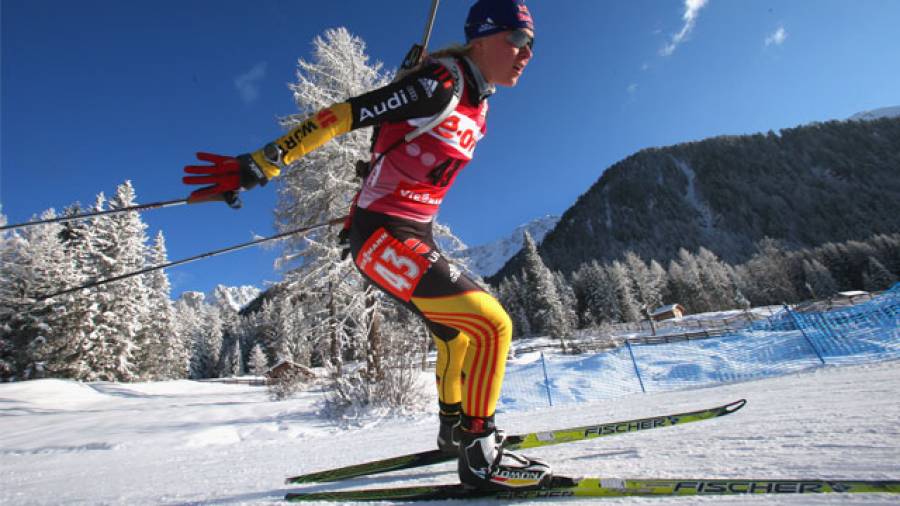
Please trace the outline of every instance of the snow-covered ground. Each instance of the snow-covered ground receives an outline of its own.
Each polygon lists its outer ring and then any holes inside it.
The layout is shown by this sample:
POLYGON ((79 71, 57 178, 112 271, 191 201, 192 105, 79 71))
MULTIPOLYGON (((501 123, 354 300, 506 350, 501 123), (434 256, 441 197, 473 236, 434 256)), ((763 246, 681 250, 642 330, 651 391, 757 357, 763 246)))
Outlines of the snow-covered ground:
MULTIPOLYGON (((366 426, 342 430, 315 415, 321 392, 308 392, 289 402, 269 402, 264 388, 193 381, 138 384, 82 384, 54 379, 0 385, 0 504, 245 504, 278 503, 288 489, 282 482, 286 476, 430 448, 433 444, 437 416, 370 419, 366 426)), ((739 413, 721 419, 654 431, 530 451, 552 462, 559 473, 630 477, 707 477, 900 479, 900 369, 896 361, 872 365, 831 367, 769 379, 694 390, 633 395, 589 403, 499 414, 500 425, 513 432, 571 426, 677 412, 748 398, 749 404, 739 413)), ((896 495, 842 496, 620 499, 609 504, 694 504, 699 502, 737 504, 898 504, 896 495)), ((353 480, 344 485, 371 486, 455 481, 452 463, 417 470, 353 480)), ((335 483, 307 487, 316 490, 335 488, 335 483)), ((575 500, 564 504, 589 504, 575 500)))

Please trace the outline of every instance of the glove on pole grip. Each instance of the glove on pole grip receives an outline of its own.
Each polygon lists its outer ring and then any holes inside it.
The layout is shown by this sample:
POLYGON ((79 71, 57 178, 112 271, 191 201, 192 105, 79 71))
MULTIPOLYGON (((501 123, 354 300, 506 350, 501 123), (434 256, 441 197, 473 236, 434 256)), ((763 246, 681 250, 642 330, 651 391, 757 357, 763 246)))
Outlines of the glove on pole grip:
POLYGON ((250 189, 258 185, 264 185, 269 181, 249 154, 233 157, 201 152, 197 152, 198 160, 211 163, 213 165, 190 165, 184 167, 184 172, 199 175, 183 177, 183 184, 205 184, 209 185, 192 192, 188 198, 188 203, 194 203, 212 201, 225 201, 231 208, 238 209, 242 206, 238 192, 250 189))

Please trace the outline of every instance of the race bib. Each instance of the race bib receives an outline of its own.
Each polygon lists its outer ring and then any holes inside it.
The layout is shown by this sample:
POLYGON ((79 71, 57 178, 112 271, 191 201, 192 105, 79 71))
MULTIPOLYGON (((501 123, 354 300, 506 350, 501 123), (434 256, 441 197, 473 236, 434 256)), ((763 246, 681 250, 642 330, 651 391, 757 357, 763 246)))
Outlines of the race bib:
POLYGON ((411 299, 413 292, 430 265, 429 261, 418 254, 412 249, 389 234, 384 228, 380 228, 366 241, 356 258, 356 264, 363 273, 382 288, 402 300, 407 302, 411 299))

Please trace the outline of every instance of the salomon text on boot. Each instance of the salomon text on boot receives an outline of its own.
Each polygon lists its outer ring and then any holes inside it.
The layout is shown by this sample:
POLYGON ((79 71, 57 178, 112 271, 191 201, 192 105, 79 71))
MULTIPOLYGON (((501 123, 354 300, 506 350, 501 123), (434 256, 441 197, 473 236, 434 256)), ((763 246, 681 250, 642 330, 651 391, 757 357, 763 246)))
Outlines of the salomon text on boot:
POLYGON ((458 472, 463 485, 470 488, 485 490, 501 490, 538 488, 548 485, 552 476, 550 467, 542 461, 526 457, 503 449, 504 434, 495 427, 493 418, 474 418, 463 415, 460 434, 458 472))

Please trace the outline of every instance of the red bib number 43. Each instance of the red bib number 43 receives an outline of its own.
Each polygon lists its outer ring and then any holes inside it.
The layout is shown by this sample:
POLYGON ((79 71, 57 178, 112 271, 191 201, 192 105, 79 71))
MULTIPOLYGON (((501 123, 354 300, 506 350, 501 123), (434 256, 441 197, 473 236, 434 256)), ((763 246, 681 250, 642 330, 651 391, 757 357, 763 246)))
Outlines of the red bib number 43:
POLYGON ((372 235, 363 246, 356 258, 356 263, 360 270, 381 287, 404 301, 409 301, 416 287, 429 266, 429 261, 389 234, 385 229, 381 228, 372 235))

